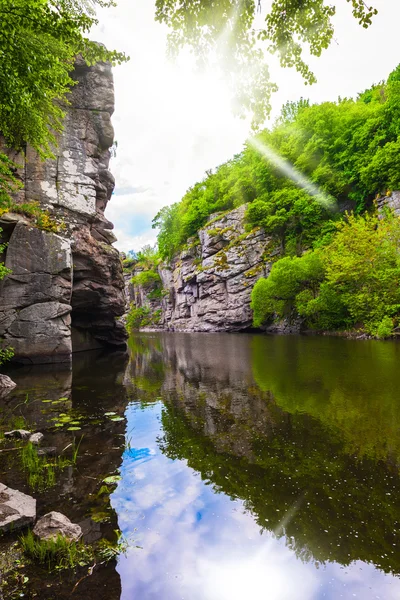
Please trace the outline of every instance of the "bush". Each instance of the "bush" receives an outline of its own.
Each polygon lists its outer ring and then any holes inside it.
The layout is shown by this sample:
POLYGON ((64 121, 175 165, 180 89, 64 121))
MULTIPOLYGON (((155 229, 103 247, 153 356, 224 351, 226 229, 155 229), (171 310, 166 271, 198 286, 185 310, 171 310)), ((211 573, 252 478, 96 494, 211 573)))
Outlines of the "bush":
POLYGON ((138 285, 142 287, 146 290, 154 289, 161 287, 161 280, 160 275, 156 272, 152 270, 146 270, 148 271, 143 271, 132 277, 131 282, 134 285, 138 285))
POLYGON ((375 336, 379 339, 385 339, 392 336, 393 332, 393 319, 387 316, 385 316, 373 332, 375 336))
POLYGON ((132 303, 127 319, 127 328, 129 332, 142 328, 155 326, 159 324, 161 316, 161 310, 152 311, 149 307, 135 307, 132 303))
POLYGON ((90 546, 86 546, 82 541, 75 542, 69 540, 60 534, 55 538, 44 540, 37 539, 30 530, 27 534, 20 538, 20 543, 25 556, 42 565, 47 566, 48 570, 57 569, 64 569, 73 568, 84 565, 94 560, 94 551, 90 546))
POLYGON ((368 333, 383 339, 391 335, 396 321, 400 320, 400 219, 389 212, 384 219, 379 219, 377 215, 347 216, 347 220, 337 224, 335 234, 328 245, 308 252, 300 257, 284 257, 274 264, 268 279, 259 279, 252 292, 252 304, 254 325, 260 327, 275 315, 281 318, 303 317, 306 327, 331 330, 335 329, 362 328, 368 333))

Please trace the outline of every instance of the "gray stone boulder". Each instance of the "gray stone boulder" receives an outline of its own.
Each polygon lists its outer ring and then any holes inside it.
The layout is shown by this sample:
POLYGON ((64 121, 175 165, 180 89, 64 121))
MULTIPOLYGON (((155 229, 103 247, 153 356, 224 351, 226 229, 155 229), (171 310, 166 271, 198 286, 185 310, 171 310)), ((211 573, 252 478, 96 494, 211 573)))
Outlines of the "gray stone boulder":
POLYGON ((9 488, 5 485, 0 483, 0 531, 5 532, 27 526, 34 522, 36 518, 36 500, 30 496, 16 490, 9 488))
POLYGON ((56 234, 18 223, 12 232, 8 244, 5 264, 12 272, 0 284, 0 334, 9 346, 13 347, 16 359, 22 362, 60 362, 71 359, 71 309, 70 302, 72 290, 72 258, 70 241, 56 234))
POLYGON ((29 442, 33 444, 33 445, 37 445, 40 443, 44 436, 43 433, 39 432, 37 432, 35 433, 30 435, 29 440, 29 442))
POLYGON ((16 387, 15 383, 11 378, 6 375, 2 374, 0 374, 0 398, 1 398, 5 397, 8 393, 16 387))
POLYGON ((71 522, 66 516, 58 512, 53 511, 48 513, 39 519, 33 529, 33 532, 39 539, 44 540, 55 539, 59 534, 71 541, 78 541, 82 536, 82 530, 80 526, 71 522))
POLYGON ((27 430, 20 429, 18 430, 14 430, 7 432, 3 433, 6 438, 12 438, 21 439, 25 440, 30 438, 32 434, 33 433, 27 430))

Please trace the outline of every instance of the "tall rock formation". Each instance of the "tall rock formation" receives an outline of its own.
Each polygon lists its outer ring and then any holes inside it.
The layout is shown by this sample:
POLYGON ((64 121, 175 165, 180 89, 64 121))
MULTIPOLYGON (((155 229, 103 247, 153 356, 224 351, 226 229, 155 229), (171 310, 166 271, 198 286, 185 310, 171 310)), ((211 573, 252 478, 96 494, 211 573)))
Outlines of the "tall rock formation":
POLYGON ((258 278, 268 276, 271 267, 270 258, 274 253, 270 247, 271 240, 260 227, 250 231, 246 231, 245 220, 246 204, 230 212, 211 215, 207 224, 198 232, 198 236, 189 239, 184 249, 168 263, 161 264, 158 269, 161 279, 163 289, 161 295, 154 297, 153 289, 131 283, 131 277, 142 271, 134 266, 132 271, 126 274, 126 294, 128 302, 135 308, 146 308, 154 318, 150 319, 151 325, 140 329, 160 329, 172 331, 238 331, 252 328, 251 291, 258 278))
POLYGON ((118 320, 125 308, 124 285, 121 263, 118 251, 111 245, 116 239, 112 231, 113 224, 105 218, 104 212, 114 187, 114 180, 108 168, 114 133, 111 121, 114 105, 113 78, 110 65, 102 63, 89 67, 79 58, 73 76, 77 84, 72 90, 62 133, 55 151, 56 159, 41 161, 34 150, 28 146, 24 155, 8 151, 9 155, 20 167, 18 174, 24 185, 16 199, 18 203, 36 201, 59 225, 57 234, 33 226, 29 219, 19 214, 7 213, 1 215, 2 241, 9 243, 2 259, 12 272, 0 283, 0 333, 6 344, 14 348, 17 361, 38 363, 70 361, 72 352, 107 345, 120 346, 125 343, 126 335, 124 327, 118 320))

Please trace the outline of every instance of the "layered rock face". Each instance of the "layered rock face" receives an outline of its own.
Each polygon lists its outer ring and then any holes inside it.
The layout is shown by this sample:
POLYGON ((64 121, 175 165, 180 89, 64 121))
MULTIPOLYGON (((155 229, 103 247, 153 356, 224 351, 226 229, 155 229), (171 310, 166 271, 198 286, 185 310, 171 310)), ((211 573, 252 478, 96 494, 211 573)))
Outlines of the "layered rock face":
POLYGON ((187 249, 172 261, 171 265, 160 269, 164 289, 170 293, 162 301, 162 325, 164 329, 180 331, 236 331, 250 328, 252 324, 252 313, 250 307, 251 290, 258 279, 269 275, 270 265, 265 258, 270 240, 262 229, 257 229, 246 234, 244 223, 246 206, 244 205, 222 216, 211 216, 209 222, 199 233, 199 240, 189 240, 187 249))
POLYGON ((55 151, 56 159, 42 161, 29 146, 23 156, 8 151, 11 158, 21 166, 18 173, 24 185, 16 199, 18 203, 36 201, 59 225, 57 234, 32 226, 28 219, 19 215, 7 213, 0 216, 3 240, 9 243, 2 260, 12 272, 0 283, 0 334, 9 346, 15 348, 15 358, 23 362, 57 362, 70 360, 72 351, 94 348, 107 344, 117 346, 125 344, 125 329, 117 318, 124 313, 125 304, 123 275, 118 251, 111 245, 116 239, 112 231, 113 225, 104 217, 104 211, 112 193, 114 180, 108 168, 113 137, 111 118, 114 108, 113 78, 110 65, 101 63, 89 68, 82 60, 77 60, 74 76, 77 84, 72 90, 62 133, 55 151))

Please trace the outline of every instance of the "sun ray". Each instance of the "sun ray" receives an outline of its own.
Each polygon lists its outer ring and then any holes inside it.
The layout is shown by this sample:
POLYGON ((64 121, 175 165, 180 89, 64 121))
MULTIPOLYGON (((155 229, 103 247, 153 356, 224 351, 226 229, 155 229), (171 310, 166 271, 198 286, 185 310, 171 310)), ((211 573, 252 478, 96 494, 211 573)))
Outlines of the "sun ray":
POLYGON ((292 180, 297 185, 307 191, 310 195, 314 196, 316 201, 329 210, 334 211, 337 205, 336 201, 333 197, 326 193, 313 182, 297 169, 286 159, 285 159, 278 154, 269 146, 255 137, 249 137, 247 141, 251 146, 270 162, 283 174, 292 180))

